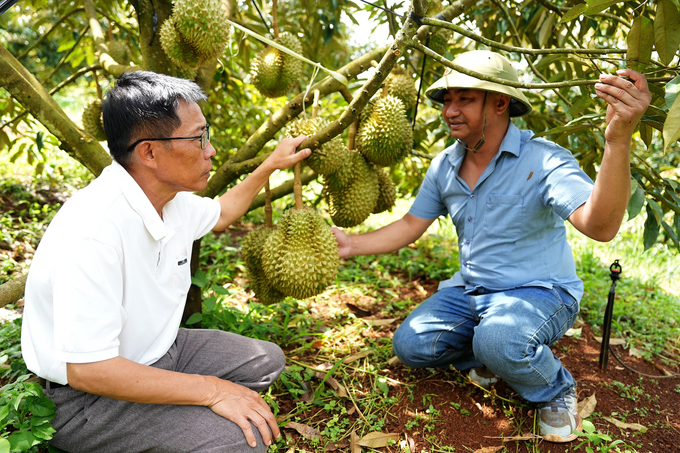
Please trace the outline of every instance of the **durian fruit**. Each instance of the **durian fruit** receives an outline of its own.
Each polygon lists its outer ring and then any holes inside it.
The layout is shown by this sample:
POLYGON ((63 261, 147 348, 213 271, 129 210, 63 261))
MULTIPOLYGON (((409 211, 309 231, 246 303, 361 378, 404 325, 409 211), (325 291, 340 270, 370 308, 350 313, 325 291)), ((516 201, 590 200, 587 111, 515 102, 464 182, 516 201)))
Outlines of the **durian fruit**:
MULTIPOLYGON (((341 166, 345 164, 349 156, 340 136, 337 136, 332 139, 313 151, 306 161, 310 168, 319 174, 324 175, 335 173, 341 166)), ((311 119, 301 119, 294 121, 288 125, 286 133, 287 137, 296 137, 300 135, 311 136, 328 125, 331 122, 318 117, 311 119)))
MULTIPOLYGON (((296 58, 273 47, 267 47, 253 62, 251 66, 251 81, 261 94, 267 97, 272 98, 280 97, 288 93, 301 75, 302 67, 301 61, 296 58)), ((289 33, 283 33, 274 41, 299 54, 302 52, 302 47, 297 37, 289 33)))
POLYGON ((429 39, 428 47, 432 50, 438 54, 444 56, 448 48, 448 43, 453 33, 451 30, 440 28, 431 35, 429 39))
POLYGON ((127 43, 120 41, 112 40, 107 42, 107 46, 109 51, 109 55, 118 63, 124 65, 128 65, 131 60, 131 51, 127 43))
POLYGON ((402 68, 397 66, 392 71, 385 81, 387 92, 391 95, 401 99, 404 104, 406 112, 409 112, 415 104, 417 99, 417 90, 413 78, 402 68))
POLYGON ((229 15, 221 0, 175 0, 172 15, 176 29, 187 43, 193 46, 199 56, 205 60, 221 56, 225 49, 229 39, 230 28, 225 25, 229 15))
POLYGON ((244 238, 242 242, 241 249, 242 256, 245 263, 246 273, 251 288, 260 301, 265 305, 270 305, 281 301, 286 297, 284 294, 272 287, 269 280, 265 274, 262 263, 262 252, 266 239, 275 229, 261 226, 248 233, 244 238))
POLYGON ((187 41, 181 36, 176 27, 174 16, 171 16, 162 23, 159 34, 161 46, 170 59, 178 68, 185 69, 197 69, 204 61, 204 60, 193 45, 187 41))
POLYGON ((351 167, 345 176, 346 181, 338 181, 337 173, 324 178, 324 190, 330 209, 331 217, 335 225, 342 227, 353 227, 363 222, 375 209, 379 195, 379 188, 378 175, 374 166, 368 163, 362 155, 355 151, 350 151, 353 157, 351 167))
POLYGON ((377 167, 375 169, 377 173, 379 190, 378 198, 376 204, 372 213, 375 214, 391 210, 396 201, 396 188, 388 172, 381 168, 377 167))
POLYGON ((82 122, 84 130, 99 141, 105 141, 107 140, 103 124, 101 106, 101 100, 97 99, 90 103, 84 108, 82 116, 82 122))
POLYGON ((407 117, 403 102, 398 98, 389 94, 376 100, 367 118, 361 122, 357 135, 357 147, 369 161, 381 167, 394 165, 400 162, 411 151, 413 144, 413 138, 412 129, 407 117))
POLYGON ((274 288, 287 295, 301 300, 318 294, 335 281, 339 265, 338 244, 330 228, 316 210, 309 208, 291 208, 283 214, 277 227, 266 239, 262 254, 262 263, 265 274, 274 288))

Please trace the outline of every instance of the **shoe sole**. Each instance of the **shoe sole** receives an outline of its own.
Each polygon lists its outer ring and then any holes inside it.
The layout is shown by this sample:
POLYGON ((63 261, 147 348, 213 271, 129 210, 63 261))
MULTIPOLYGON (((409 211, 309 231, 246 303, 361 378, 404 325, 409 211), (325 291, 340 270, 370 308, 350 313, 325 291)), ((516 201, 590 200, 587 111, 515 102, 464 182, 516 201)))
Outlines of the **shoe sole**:
MULTIPOLYGON (((577 438, 578 438, 578 435, 572 432, 571 434, 565 437, 560 436, 556 434, 548 434, 541 437, 546 441, 554 443, 566 443, 571 442, 577 438)), ((575 430, 582 431, 582 421, 581 417, 577 415, 577 419, 578 421, 575 430)))

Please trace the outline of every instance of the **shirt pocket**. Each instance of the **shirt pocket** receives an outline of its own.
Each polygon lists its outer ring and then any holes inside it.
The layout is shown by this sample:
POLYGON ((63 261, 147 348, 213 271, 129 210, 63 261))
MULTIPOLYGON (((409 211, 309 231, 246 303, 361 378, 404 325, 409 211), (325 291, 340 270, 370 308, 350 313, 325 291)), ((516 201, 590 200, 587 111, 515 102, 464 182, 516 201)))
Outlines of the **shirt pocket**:
POLYGON ((190 261, 186 255, 180 255, 175 260, 174 282, 177 293, 178 292, 180 299, 185 298, 191 284, 190 261))
POLYGON ((524 215, 524 199, 523 195, 505 195, 489 194, 486 200, 486 204, 485 221, 483 227, 486 232, 488 237, 493 238, 517 240, 521 234, 524 215))

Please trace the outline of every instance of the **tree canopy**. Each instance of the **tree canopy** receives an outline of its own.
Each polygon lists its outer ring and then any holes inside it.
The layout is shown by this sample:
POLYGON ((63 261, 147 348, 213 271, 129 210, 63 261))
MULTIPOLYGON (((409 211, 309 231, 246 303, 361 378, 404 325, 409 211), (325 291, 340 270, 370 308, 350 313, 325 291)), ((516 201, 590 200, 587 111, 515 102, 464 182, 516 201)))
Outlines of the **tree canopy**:
MULTIPOLYGON (((663 240, 680 247, 680 162, 680 102, 675 102, 680 85, 680 6, 677 0, 655 0, 642 3, 605 0, 526 0, 520 3, 501 0, 427 0, 382 2, 293 0, 268 2, 221 0, 194 3, 220 8, 226 19, 220 29, 229 31, 227 40, 215 55, 202 59, 189 69, 179 66, 162 47, 163 27, 179 4, 192 4, 189 0, 82 1, 22 0, 0 16, 0 119, 0 150, 16 159, 23 155, 35 165, 36 173, 50 175, 52 168, 44 150, 58 146, 96 175, 111 161, 104 142, 85 131, 80 123, 69 118, 54 98, 75 86, 86 87, 94 102, 123 71, 143 69, 195 79, 209 96, 202 110, 213 127, 216 169, 202 195, 215 197, 262 162, 293 119, 310 115, 314 90, 320 90, 319 115, 330 121, 301 146, 315 149, 337 136, 347 141, 352 125, 395 67, 403 67, 419 88, 419 103, 407 113, 414 130, 413 150, 404 161, 388 169, 401 194, 415 193, 430 159, 450 143, 438 109, 423 96, 423 91, 448 67, 467 72, 450 61, 458 54, 471 49, 491 49, 511 58, 521 75, 519 84, 535 108, 530 115, 514 120, 519 127, 528 128, 570 149, 588 174, 595 178, 604 147, 604 103, 593 95, 598 74, 629 66, 646 73, 654 98, 634 137, 631 168, 634 182, 628 217, 646 214, 644 241, 646 249, 663 240), (277 98, 266 98, 252 85, 252 65, 267 45, 261 37, 271 40, 285 31, 297 36, 301 44, 302 72, 289 93, 277 98), (365 17, 386 25, 384 35, 373 36, 380 45, 357 42, 356 31, 367 27, 356 18, 365 17)), ((291 181, 271 190, 274 198, 293 192, 291 181)), ((301 175, 304 183, 318 178, 316 173, 308 169, 301 175)), ((258 198, 252 207, 262 206, 265 198, 258 198)))

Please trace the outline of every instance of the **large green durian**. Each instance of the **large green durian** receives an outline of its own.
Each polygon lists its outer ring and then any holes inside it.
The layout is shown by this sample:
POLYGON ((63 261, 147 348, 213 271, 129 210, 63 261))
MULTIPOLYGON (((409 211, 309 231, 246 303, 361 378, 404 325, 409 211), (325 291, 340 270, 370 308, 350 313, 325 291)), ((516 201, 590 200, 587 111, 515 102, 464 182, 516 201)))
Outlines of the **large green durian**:
POLYGON ((391 210, 396 201, 396 188, 388 172, 381 168, 377 167, 375 169, 377 173, 379 190, 378 198, 375 206, 372 212, 375 214, 391 210))
POLYGON ((99 141, 105 141, 107 140, 103 124, 101 106, 101 100, 97 99, 89 104, 84 108, 82 115, 82 122, 84 130, 99 141))
POLYGON ((267 238, 263 247, 262 260, 263 269, 272 286, 284 294, 301 300, 319 294, 335 281, 339 265, 338 244, 330 228, 316 210, 309 208, 297 209, 293 208, 283 214, 277 227, 267 238))
POLYGON ((324 178, 324 190, 330 210, 331 217, 335 225, 342 227, 353 227, 363 222, 375 209, 379 195, 379 187, 378 176, 374 166, 370 164, 357 152, 352 152, 351 167, 344 177, 345 181, 337 181, 337 173, 324 178))
POLYGON ((391 95, 401 99, 404 104, 406 112, 409 112, 415 104, 417 99, 417 90, 413 78, 403 69, 399 67, 395 67, 385 81, 388 92, 391 95))
MULTIPOLYGON (((337 136, 332 139, 313 151, 306 161, 310 168, 319 174, 324 175, 335 173, 341 166, 345 164, 349 156, 340 136, 337 136)), ((289 124, 287 128, 286 135, 290 137, 296 137, 300 135, 310 136, 314 135, 331 122, 318 117, 313 119, 299 119, 289 124)))
POLYGON ((412 129, 407 117, 403 102, 398 98, 389 94, 376 100, 368 116, 360 124, 356 137, 357 147, 369 161, 379 166, 391 166, 397 164, 410 153, 413 145, 413 138, 412 129))
POLYGON ((241 246, 241 252, 245 265, 247 277, 251 288, 260 302, 266 305, 270 305, 281 301, 286 297, 284 294, 272 287, 268 279, 265 274, 262 264, 262 253, 265 241, 274 229, 265 227, 259 227, 248 233, 243 239, 241 246))
MULTIPOLYGON (((273 47, 267 47, 253 62, 251 68, 251 81, 261 94, 267 97, 274 98, 282 96, 288 93, 292 88, 301 75, 302 67, 301 61, 296 58, 273 47)), ((275 41, 300 55, 302 51, 302 47, 297 37, 289 33, 282 33, 275 41)))
POLYGON ((172 15, 176 29, 185 41, 191 45, 202 59, 206 60, 221 56, 224 51, 229 40, 230 29, 227 25, 228 12, 221 0, 175 0, 172 15))
POLYGON ((131 60, 131 51, 129 47, 125 42, 121 41, 111 40, 107 44, 110 56, 118 63, 124 65, 128 65, 131 60))
POLYGON ((178 68, 183 69, 194 70, 202 64, 204 60, 193 45, 187 41, 181 36, 176 27, 174 16, 171 16, 164 21, 160 29, 159 35, 161 46, 170 59, 178 68))

